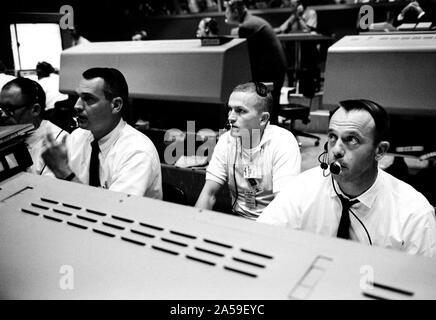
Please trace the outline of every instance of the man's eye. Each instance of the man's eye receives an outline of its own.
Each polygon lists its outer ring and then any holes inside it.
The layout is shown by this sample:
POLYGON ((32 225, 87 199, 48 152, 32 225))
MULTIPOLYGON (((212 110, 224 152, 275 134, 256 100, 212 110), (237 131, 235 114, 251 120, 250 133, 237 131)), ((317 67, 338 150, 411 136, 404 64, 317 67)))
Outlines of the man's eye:
POLYGON ((336 141, 336 139, 337 139, 335 135, 331 134, 328 135, 328 140, 331 141, 336 141))
POLYGON ((359 141, 356 137, 352 136, 347 138, 347 142, 352 145, 355 145, 359 143, 359 141))

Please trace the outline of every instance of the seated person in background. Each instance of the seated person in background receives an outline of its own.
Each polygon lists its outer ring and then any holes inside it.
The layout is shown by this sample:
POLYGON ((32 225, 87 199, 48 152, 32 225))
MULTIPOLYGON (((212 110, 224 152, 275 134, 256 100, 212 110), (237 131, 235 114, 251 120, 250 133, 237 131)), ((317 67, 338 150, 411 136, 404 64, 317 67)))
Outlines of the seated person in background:
POLYGON ((5 64, 0 59, 0 89, 8 82, 16 78, 15 77, 15 76, 10 75, 6 73, 7 69, 5 64))
POLYGON ((119 70, 111 68, 92 68, 87 70, 82 74, 83 78, 80 82, 77 91, 79 98, 75 106, 78 116, 78 122, 79 128, 72 132, 66 142, 56 143, 49 134, 46 141, 47 147, 43 154, 43 159, 58 178, 69 180, 124 193, 162 199, 161 171, 159 157, 155 147, 149 138, 126 123, 122 118, 121 112, 123 107, 126 107, 128 96, 128 86, 124 77, 119 70))
POLYGON ((4 85, 0 94, 0 106, 8 117, 7 124, 33 124, 35 129, 26 139, 26 143, 33 162, 33 165, 25 171, 40 175, 54 176, 53 172, 46 167, 44 162, 41 157, 41 154, 44 149, 43 144, 46 134, 50 133, 55 141, 63 141, 68 135, 68 133, 47 120, 42 119, 46 105, 46 97, 43 88, 36 82, 27 78, 17 78, 4 85))
POLYGON ((246 6, 242 0, 232 0, 224 3, 226 7, 225 16, 225 23, 238 26, 237 33, 238 37, 247 39, 247 43, 252 75, 252 79, 259 82, 272 82, 274 86, 272 91, 273 101, 273 106, 270 112, 270 120, 271 124, 278 124, 278 113, 280 109, 280 96, 285 76, 287 62, 283 48, 280 42, 269 23, 265 20, 249 13, 246 6))
POLYGON ((59 75, 55 73, 55 70, 51 64, 47 62, 39 62, 36 67, 37 76, 38 78, 38 82, 44 90, 46 97, 46 113, 47 111, 51 112, 54 108, 56 102, 61 101, 68 99, 68 95, 59 92, 59 75))
POLYGON ((212 209, 216 201, 216 194, 224 183, 228 183, 232 196, 232 210, 237 214, 245 218, 254 219, 258 217, 264 209, 289 180, 300 172, 301 157, 297 141, 292 133, 280 127, 269 124, 269 111, 272 106, 272 97, 265 85, 255 82, 250 82, 236 86, 231 94, 228 103, 229 110, 228 119, 230 126, 230 131, 225 133, 219 138, 206 173, 206 179, 205 184, 196 204, 198 208, 212 209))
POLYGON ((217 21, 213 18, 209 17, 205 17, 207 18, 204 18, 199 22, 197 30, 196 35, 197 38, 204 37, 214 37, 218 36, 218 25, 217 21))
POLYGON ((387 138, 389 125, 386 111, 379 105, 368 100, 347 100, 339 103, 339 107, 332 114, 329 125, 328 138, 324 153, 320 155, 321 169, 317 167, 303 172, 287 186, 263 212, 257 221, 271 224, 282 225, 323 235, 353 240, 369 245, 379 246, 430 257, 436 254, 436 225, 434 209, 423 195, 409 185, 378 168, 378 162, 385 154, 390 146, 387 138), (331 177, 325 171, 330 168, 331 177))
POLYGON ((294 32, 298 31, 303 32, 315 31, 317 28, 317 16, 316 11, 312 9, 307 7, 307 0, 290 0, 290 6, 292 11, 290 17, 279 27, 273 29, 277 33, 285 33, 294 32))
POLYGON ((417 1, 413 1, 406 5, 399 14, 396 18, 393 24, 396 27, 404 23, 409 23, 416 24, 422 22, 431 22, 434 27, 436 24, 436 0, 419 0, 417 1))

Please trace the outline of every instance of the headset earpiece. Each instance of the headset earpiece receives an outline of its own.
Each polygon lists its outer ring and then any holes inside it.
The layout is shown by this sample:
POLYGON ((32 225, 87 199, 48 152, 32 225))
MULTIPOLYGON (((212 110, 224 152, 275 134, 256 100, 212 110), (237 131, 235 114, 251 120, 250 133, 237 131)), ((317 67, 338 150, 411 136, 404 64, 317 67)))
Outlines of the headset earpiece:
POLYGON ((318 161, 319 159, 321 169, 326 170, 328 169, 328 164, 327 155, 328 157, 327 150, 328 143, 327 141, 324 145, 324 150, 320 155, 318 158, 318 161))
POLYGON ((321 169, 326 170, 328 169, 328 164, 327 163, 323 161, 323 162, 320 163, 320 165, 321 169))

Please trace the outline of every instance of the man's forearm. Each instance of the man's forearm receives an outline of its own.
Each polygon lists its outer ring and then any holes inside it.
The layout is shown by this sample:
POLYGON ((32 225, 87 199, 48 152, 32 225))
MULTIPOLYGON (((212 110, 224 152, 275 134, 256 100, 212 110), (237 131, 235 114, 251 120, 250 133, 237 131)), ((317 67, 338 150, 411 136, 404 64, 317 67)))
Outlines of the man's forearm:
POLYGON ((198 199, 195 205, 196 208, 206 209, 208 210, 212 210, 214 205, 215 205, 216 199, 215 195, 210 195, 202 193, 198 199))

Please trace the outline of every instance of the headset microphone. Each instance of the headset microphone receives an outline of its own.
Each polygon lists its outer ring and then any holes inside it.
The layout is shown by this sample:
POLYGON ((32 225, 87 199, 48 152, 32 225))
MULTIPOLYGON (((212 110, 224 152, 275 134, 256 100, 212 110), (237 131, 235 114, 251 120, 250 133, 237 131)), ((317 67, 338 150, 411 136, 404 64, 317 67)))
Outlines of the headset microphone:
POLYGON ((339 162, 336 161, 330 164, 330 171, 332 174, 339 175, 341 172, 341 166, 339 162))
POLYGON ((224 129, 228 131, 229 130, 232 128, 232 124, 229 122, 231 121, 227 121, 224 127, 224 129))
POLYGON ((337 161, 333 162, 329 166, 327 156, 328 158, 327 147, 327 143, 328 145, 327 141, 324 146, 324 150, 322 154, 318 157, 318 162, 319 160, 321 169, 325 170, 329 169, 331 173, 337 175, 341 173, 341 166, 339 162, 337 161))

